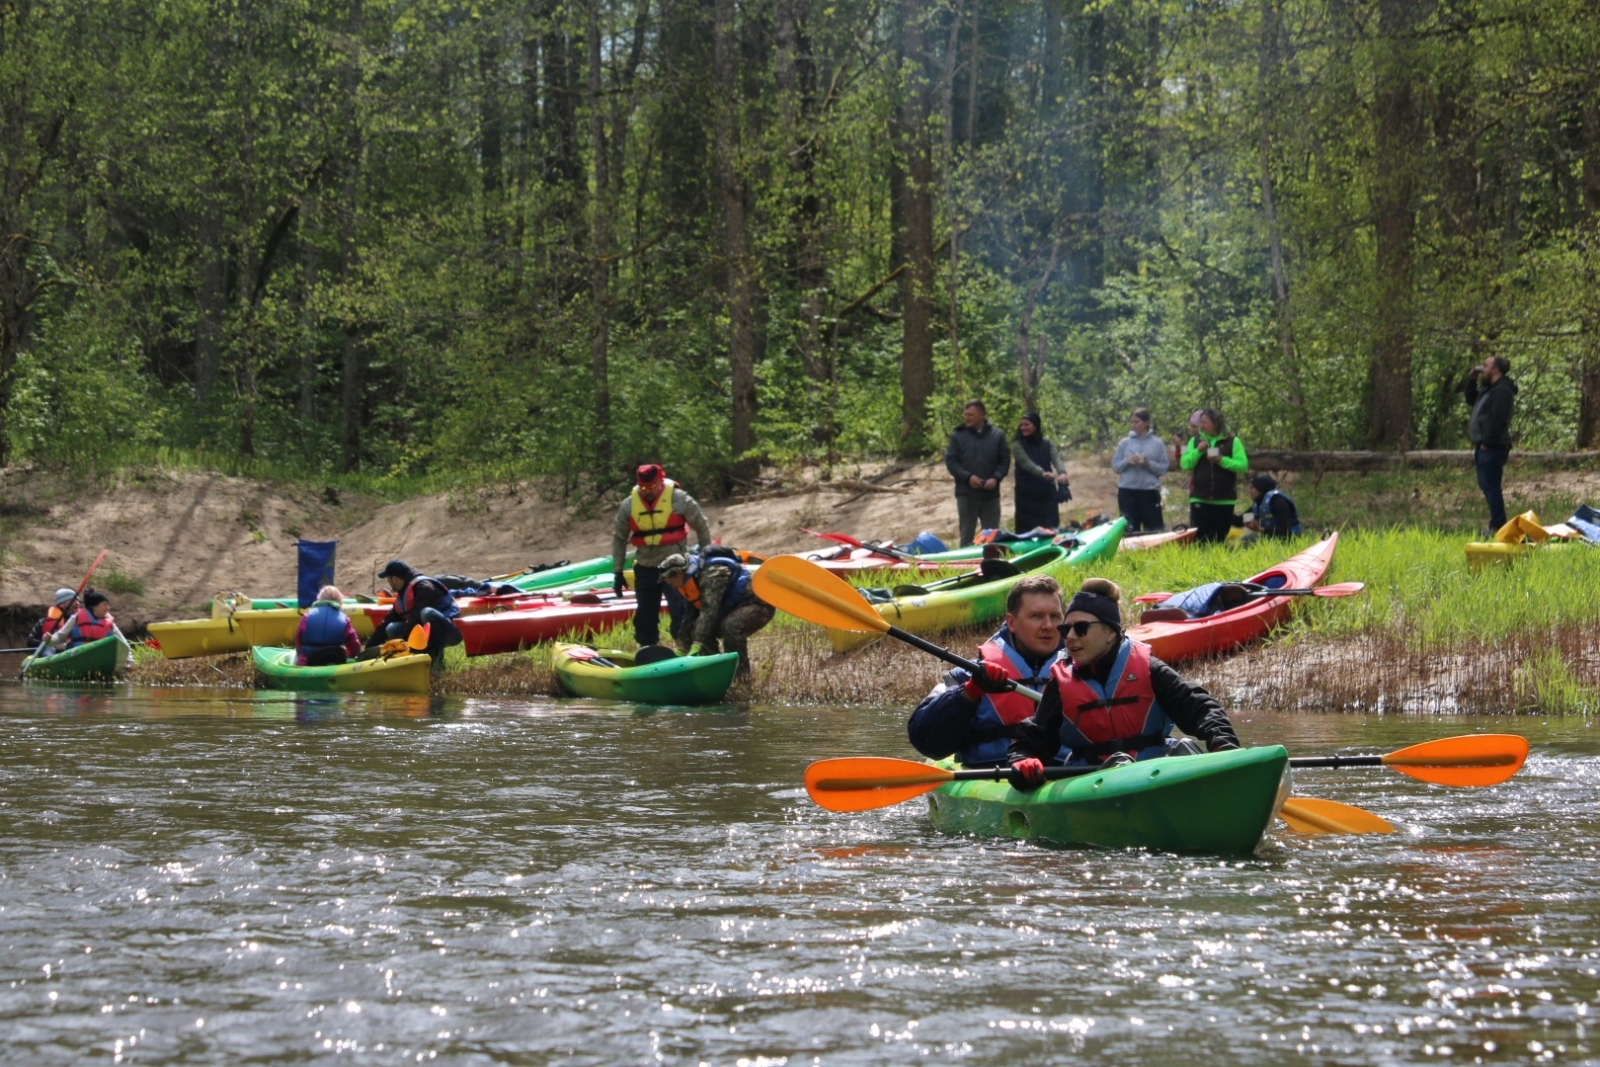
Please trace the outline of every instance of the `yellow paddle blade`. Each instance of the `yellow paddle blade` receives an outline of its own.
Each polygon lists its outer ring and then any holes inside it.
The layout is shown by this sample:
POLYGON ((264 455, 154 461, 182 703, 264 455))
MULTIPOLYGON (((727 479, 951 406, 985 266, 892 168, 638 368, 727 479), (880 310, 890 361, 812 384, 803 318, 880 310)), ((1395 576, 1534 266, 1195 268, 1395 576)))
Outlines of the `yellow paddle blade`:
POLYGON ((914 761, 882 757, 846 757, 815 762, 808 767, 805 776, 805 787, 812 800, 825 809, 840 812, 866 811, 894 805, 921 795, 954 778, 953 771, 914 761))
POLYGON ((1524 764, 1529 748, 1527 740, 1519 735, 1501 734, 1475 734, 1445 738, 1408 747, 1383 756, 1381 760, 1384 765, 1423 781, 1450 786, 1484 786, 1498 784, 1510 779, 1524 764))
POLYGON ((431 624, 415 625, 407 638, 406 644, 413 650, 420 651, 427 649, 431 630, 431 624))
POLYGON ((752 578, 752 589, 761 600, 802 620, 826 627, 861 632, 887 633, 891 625, 847 583, 816 564, 795 555, 780 555, 769 559, 756 570, 752 578))
POLYGON ((1375 814, 1351 805, 1316 798, 1294 797, 1286 801, 1278 814, 1294 832, 1310 834, 1394 833, 1394 826, 1375 814))

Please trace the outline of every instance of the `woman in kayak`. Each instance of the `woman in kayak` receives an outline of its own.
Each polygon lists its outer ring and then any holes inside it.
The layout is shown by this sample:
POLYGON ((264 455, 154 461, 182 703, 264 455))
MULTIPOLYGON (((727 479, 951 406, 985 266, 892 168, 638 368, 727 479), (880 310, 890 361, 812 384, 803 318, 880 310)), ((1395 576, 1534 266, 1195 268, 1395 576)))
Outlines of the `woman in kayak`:
POLYGON ((1039 691, 1048 685, 1052 668, 1066 655, 1059 627, 1064 618, 1063 591, 1055 579, 1047 575, 1028 575, 1018 580, 1009 592, 1003 625, 978 649, 985 676, 975 677, 961 667, 948 672, 912 713, 907 725, 910 743, 923 755, 936 760, 955 754, 966 767, 1005 765, 1013 727, 1036 711, 1033 701, 1007 688, 1012 681, 1039 691))
POLYGON ((362 649, 361 641, 351 621, 342 609, 344 595, 335 585, 325 585, 319 590, 316 601, 300 620, 295 635, 294 646, 296 650, 295 665, 300 666, 336 666, 358 657, 362 649))
POLYGON ((1240 747, 1227 713, 1203 687, 1184 680, 1175 670, 1150 654, 1149 647, 1124 636, 1119 610, 1120 588, 1108 579, 1088 579, 1068 604, 1061 628, 1068 657, 1056 664, 1035 715, 1015 727, 1015 738, 1010 746, 1011 785, 1026 792, 1044 784, 1044 762, 1074 764, 1098 763, 1108 766, 1167 755, 1187 755, 1240 747), (1192 737, 1170 738, 1174 724, 1192 737))

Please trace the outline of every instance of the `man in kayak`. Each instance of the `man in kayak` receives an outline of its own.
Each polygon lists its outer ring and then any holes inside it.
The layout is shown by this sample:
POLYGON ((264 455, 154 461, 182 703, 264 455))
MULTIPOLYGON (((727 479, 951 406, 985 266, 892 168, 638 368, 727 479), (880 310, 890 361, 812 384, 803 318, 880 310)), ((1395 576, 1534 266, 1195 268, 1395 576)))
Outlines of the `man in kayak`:
POLYGON ((75 590, 63 587, 56 590, 53 596, 53 603, 46 615, 38 619, 28 634, 25 644, 37 650, 47 637, 58 631, 65 621, 69 619, 78 608, 78 596, 75 590))
POLYGON ((633 619, 634 640, 641 649, 659 643, 659 619, 663 595, 667 601, 671 635, 676 639, 682 630, 686 604, 672 586, 663 587, 659 568, 667 557, 685 552, 690 529, 695 533, 697 547, 702 551, 712 543, 709 525, 698 503, 655 463, 644 463, 636 469, 636 485, 621 503, 614 522, 612 549, 615 594, 622 597, 627 588, 624 577, 626 552, 631 544, 635 553, 633 571, 637 606, 633 619))
POLYGON ((1119 609, 1120 589, 1106 579, 1087 579, 1069 602, 1061 628, 1068 658, 1057 662, 1035 715, 1018 725, 1010 750, 1012 786, 1028 792, 1044 784, 1044 763, 1116 765, 1160 756, 1197 754, 1204 750, 1213 752, 1240 747, 1225 709, 1201 686, 1185 681, 1176 671, 1152 655, 1148 646, 1124 636, 1119 609), (1168 736, 1175 725, 1192 737, 1176 738, 1168 736))
POLYGON ((739 655, 738 674, 749 676, 748 638, 768 624, 774 616, 775 609, 755 595, 751 587, 751 572, 732 549, 712 545, 704 554, 687 557, 681 554, 669 555, 660 565, 660 578, 686 601, 687 610, 677 634, 677 649, 685 655, 718 654, 720 641, 739 655))
POLYGON ((367 642, 368 649, 380 647, 388 640, 406 640, 413 628, 420 625, 429 628, 426 652, 430 657, 432 670, 441 670, 444 650, 461 643, 463 639, 453 620, 461 614, 448 588, 437 579, 420 574, 402 560, 389 560, 379 575, 395 594, 395 601, 389 613, 375 629, 367 642))
POLYGON ((1064 618, 1063 591, 1055 579, 1047 575, 1028 575, 1018 580, 1010 589, 1003 625, 979 648, 979 660, 985 669, 984 677, 975 677, 962 667, 950 670, 914 710, 906 726, 911 745, 924 756, 938 760, 954 754, 967 768, 1006 764, 1013 728, 1034 714, 1038 705, 1006 687, 1012 682, 1040 691, 1049 684, 1052 668, 1065 654, 1065 643, 1058 628, 1064 618))

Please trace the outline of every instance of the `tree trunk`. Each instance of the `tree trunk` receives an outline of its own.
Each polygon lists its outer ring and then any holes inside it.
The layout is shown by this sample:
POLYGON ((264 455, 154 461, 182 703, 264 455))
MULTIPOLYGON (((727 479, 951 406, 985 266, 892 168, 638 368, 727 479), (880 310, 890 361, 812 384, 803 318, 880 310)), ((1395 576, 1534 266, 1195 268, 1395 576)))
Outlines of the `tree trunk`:
POLYGON ((1412 447, 1413 397, 1411 374, 1414 286, 1416 108, 1413 93, 1417 0, 1380 0, 1374 105, 1376 130, 1374 172, 1371 198, 1376 232, 1377 293, 1373 350, 1370 372, 1371 408, 1368 437, 1371 445, 1403 451, 1412 447))
POLYGON ((1600 83, 1590 83, 1583 115, 1584 155, 1583 159, 1585 220, 1580 227, 1579 253, 1582 258, 1584 277, 1583 296, 1580 411, 1576 440, 1579 449, 1600 448, 1600 103, 1596 102, 1600 83))
POLYGON ((1279 95, 1274 91, 1279 64, 1278 42, 1282 29, 1277 0, 1263 0, 1261 39, 1259 54, 1259 90, 1261 94, 1259 153, 1260 185, 1268 239, 1279 340, 1283 358, 1282 370, 1285 402, 1293 414, 1291 444, 1303 450, 1310 445, 1310 420, 1306 415, 1290 309, 1288 283, 1272 173, 1271 119, 1280 109, 1279 95))
POLYGON ((902 275, 902 422, 899 455, 903 458, 916 458, 928 450, 928 404, 934 389, 933 341, 934 237, 932 146, 928 126, 930 112, 924 20, 927 8, 917 0, 901 0, 902 44, 907 76, 900 108, 900 143, 905 162, 902 217, 904 226, 903 247, 908 269, 902 275))
MULTIPOLYGON (((356 102, 361 77, 359 47, 362 31, 362 0, 350 0, 348 11, 349 36, 353 53, 347 57, 343 73, 344 91, 341 113, 345 143, 343 157, 339 162, 340 260, 341 285, 347 297, 352 297, 360 284, 358 230, 363 143, 356 102)), ((361 463, 361 443, 365 422, 365 355, 361 323, 347 310, 342 327, 342 397, 341 469, 347 473, 359 470, 361 463)))
POLYGON ((593 171, 593 201, 591 207, 591 251, 589 275, 591 312, 590 331, 590 368, 594 383, 594 432, 597 470, 609 473, 612 456, 610 423, 611 409, 608 360, 610 255, 613 206, 602 92, 602 57, 599 9, 604 0, 589 0, 586 25, 588 125, 593 171))
POLYGON ((757 407, 752 281, 745 190, 739 171, 741 93, 738 78, 734 0, 714 0, 714 75, 717 87, 714 152, 717 195, 721 206, 726 309, 729 319, 730 386, 732 405, 731 441, 733 457, 732 475, 738 482, 751 483, 759 465, 755 457, 749 455, 756 445, 755 426, 757 407))

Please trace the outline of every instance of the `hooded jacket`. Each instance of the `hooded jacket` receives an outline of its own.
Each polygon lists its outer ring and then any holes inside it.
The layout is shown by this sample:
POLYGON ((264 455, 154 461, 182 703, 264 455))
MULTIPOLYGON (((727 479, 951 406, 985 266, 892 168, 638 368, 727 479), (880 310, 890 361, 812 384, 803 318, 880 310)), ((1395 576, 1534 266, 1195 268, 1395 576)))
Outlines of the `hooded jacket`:
POLYGON ((1509 376, 1502 375, 1496 382, 1480 388, 1479 379, 1469 377, 1463 389, 1464 398, 1472 410, 1468 428, 1468 438, 1474 447, 1483 446, 1496 449, 1511 449, 1510 427, 1514 403, 1518 388, 1509 376))

